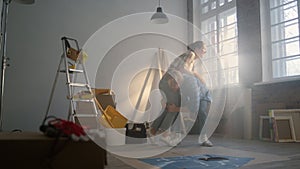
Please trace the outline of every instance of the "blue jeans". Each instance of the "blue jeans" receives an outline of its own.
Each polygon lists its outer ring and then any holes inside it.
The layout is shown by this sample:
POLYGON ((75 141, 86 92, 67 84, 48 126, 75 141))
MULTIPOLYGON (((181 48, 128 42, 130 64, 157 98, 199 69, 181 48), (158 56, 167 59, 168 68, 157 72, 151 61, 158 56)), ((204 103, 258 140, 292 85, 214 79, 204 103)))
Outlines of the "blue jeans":
POLYGON ((205 123, 210 107, 211 102, 209 101, 203 100, 199 102, 201 103, 200 104, 198 114, 197 119, 199 123, 199 133, 201 133, 201 131, 205 123))

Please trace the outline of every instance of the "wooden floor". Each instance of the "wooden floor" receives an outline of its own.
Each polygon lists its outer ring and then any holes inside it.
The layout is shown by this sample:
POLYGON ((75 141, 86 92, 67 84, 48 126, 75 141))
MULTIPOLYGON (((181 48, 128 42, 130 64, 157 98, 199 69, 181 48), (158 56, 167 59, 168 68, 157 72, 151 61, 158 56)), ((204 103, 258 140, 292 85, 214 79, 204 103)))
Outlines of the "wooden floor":
MULTIPOLYGON (((225 138, 221 136, 213 136, 210 140, 214 143, 214 147, 202 147, 197 144, 198 135, 188 135, 179 145, 167 152, 158 156, 163 157, 179 156, 201 154, 213 154, 233 156, 240 157, 251 157, 255 159, 240 168, 244 169, 280 169, 284 168, 289 169, 300 169, 300 143, 277 143, 265 141, 255 140, 246 140, 225 138)), ((116 157, 108 152, 108 164, 105 169, 148 169, 153 169, 156 167, 149 167, 149 165, 143 163, 136 159, 128 159, 116 157)))

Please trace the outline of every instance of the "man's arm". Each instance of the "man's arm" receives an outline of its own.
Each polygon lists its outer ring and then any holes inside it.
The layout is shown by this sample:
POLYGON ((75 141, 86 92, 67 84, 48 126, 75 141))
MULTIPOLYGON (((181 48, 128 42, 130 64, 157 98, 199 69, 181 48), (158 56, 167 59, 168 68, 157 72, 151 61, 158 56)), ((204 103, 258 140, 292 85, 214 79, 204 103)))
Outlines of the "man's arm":
POLYGON ((167 111, 172 113, 183 112, 189 112, 190 110, 186 107, 179 107, 174 104, 167 104, 167 111))

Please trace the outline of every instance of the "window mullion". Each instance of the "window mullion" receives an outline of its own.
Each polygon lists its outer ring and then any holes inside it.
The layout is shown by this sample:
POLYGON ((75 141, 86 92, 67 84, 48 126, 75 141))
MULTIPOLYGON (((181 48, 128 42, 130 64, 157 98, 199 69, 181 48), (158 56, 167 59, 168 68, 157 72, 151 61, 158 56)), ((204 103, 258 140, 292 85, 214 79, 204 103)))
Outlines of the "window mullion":
POLYGON ((290 1, 292 2, 284 3, 275 7, 270 8, 270 12, 271 11, 277 8, 283 7, 283 6, 291 4, 295 2, 296 1, 290 1))
MULTIPOLYGON (((216 25, 217 31, 216 29, 217 35, 216 34, 217 38, 217 44, 216 42, 217 48, 216 46, 217 50, 216 48, 217 51, 216 52, 217 56, 221 57, 220 56, 220 50, 221 52, 220 45, 220 30, 221 32, 220 26, 221 28, 220 23, 220 18, 219 14, 217 15, 216 16, 216 25)), ((220 70, 222 70, 222 68, 221 64, 218 64, 218 70, 219 70, 217 75, 219 80, 223 78, 221 78, 222 76, 222 74, 220 70)), ((220 82, 217 84, 221 84, 220 82)), ((218 3, 219 5, 219 2, 218 3)))
MULTIPOLYGON (((297 8, 298 12, 297 10, 298 16, 298 33, 299 31, 298 35, 300 41, 300 16, 299 18, 300 14, 299 16, 300 8, 300 4, 298 0, 297 4, 297 8)), ((300 43, 298 44, 299 46, 299 50, 300 48, 300 43)))
POLYGON ((288 59, 298 57, 300 56, 300 54, 296 54, 298 55, 293 55, 280 58, 276 58, 272 59, 274 61, 284 59, 288 59))
POLYGON ((217 44, 216 42, 217 48, 217 54, 220 54, 220 20, 218 19, 220 19, 219 15, 220 14, 216 15, 216 25, 217 31, 216 29, 217 36, 216 34, 217 38, 217 44))

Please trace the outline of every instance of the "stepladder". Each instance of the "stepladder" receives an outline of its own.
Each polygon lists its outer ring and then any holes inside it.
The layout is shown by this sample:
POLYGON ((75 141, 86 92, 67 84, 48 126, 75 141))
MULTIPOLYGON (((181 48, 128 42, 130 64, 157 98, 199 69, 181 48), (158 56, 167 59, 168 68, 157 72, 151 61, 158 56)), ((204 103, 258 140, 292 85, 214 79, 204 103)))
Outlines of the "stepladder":
POLYGON ((89 81, 88 75, 85 66, 85 62, 87 58, 87 54, 80 49, 78 42, 76 39, 68 37, 61 37, 63 52, 61 56, 60 60, 51 92, 46 114, 48 116, 54 95, 57 83, 59 76, 64 75, 66 79, 66 84, 67 94, 66 98, 69 102, 67 119, 70 121, 81 124, 83 126, 89 129, 98 129, 102 127, 99 122, 101 115, 101 111, 99 111, 94 94, 93 90, 89 81))

